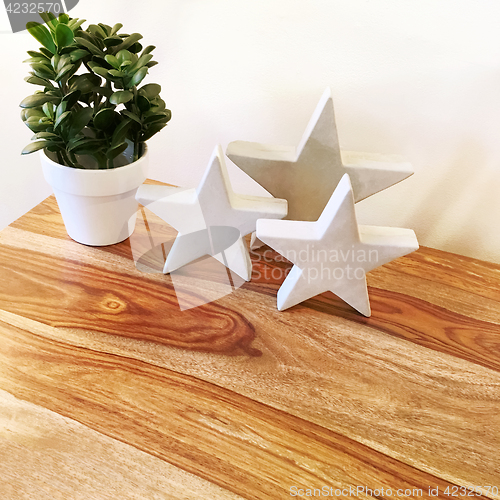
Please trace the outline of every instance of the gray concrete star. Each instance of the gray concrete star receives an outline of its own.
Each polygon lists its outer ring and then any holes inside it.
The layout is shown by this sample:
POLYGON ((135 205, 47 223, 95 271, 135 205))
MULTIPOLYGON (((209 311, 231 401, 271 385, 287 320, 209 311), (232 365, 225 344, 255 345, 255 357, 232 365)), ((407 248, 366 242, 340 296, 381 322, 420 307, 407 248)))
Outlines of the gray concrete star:
POLYGON ((239 141, 230 142, 226 152, 227 156, 242 170, 274 196, 288 201, 288 213, 285 219, 293 220, 314 221, 318 219, 343 175, 347 173, 350 177, 356 203, 405 179, 414 173, 410 163, 396 160, 395 156, 387 157, 362 153, 340 152, 331 93, 329 87, 324 93, 306 129, 298 148, 239 141))

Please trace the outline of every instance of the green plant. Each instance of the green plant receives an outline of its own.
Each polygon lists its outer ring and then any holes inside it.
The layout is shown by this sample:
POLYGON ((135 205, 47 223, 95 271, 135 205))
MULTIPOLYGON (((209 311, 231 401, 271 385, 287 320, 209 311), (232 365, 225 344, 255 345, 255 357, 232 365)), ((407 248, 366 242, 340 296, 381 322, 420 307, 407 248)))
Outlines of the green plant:
POLYGON ((76 168, 84 168, 82 158, 87 154, 95 159, 96 166, 87 168, 113 168, 114 159, 133 144, 133 162, 141 155, 142 144, 164 127, 171 118, 171 113, 160 96, 161 86, 153 83, 139 87, 151 67, 158 63, 152 60, 153 45, 143 48, 139 41, 143 36, 135 32, 131 35, 118 33, 122 25, 91 24, 85 31, 81 27, 85 20, 74 19, 63 13, 57 18, 48 12, 40 15, 46 25, 33 22, 27 24, 28 32, 43 46, 37 51, 28 51, 32 71, 25 81, 44 87, 21 102, 23 122, 35 133, 33 140, 21 153, 26 154, 42 149, 55 154, 59 163, 76 168))

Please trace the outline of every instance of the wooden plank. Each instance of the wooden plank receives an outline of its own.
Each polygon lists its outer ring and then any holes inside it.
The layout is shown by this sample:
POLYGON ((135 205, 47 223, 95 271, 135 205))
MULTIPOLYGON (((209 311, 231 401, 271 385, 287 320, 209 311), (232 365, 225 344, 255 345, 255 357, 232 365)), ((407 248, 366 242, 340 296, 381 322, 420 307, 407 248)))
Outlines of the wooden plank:
MULTIPOLYGON (((0 318, 11 328, 27 329, 52 340, 137 359, 215 384, 345 436, 409 465, 461 485, 491 484, 498 476, 499 460, 494 453, 500 444, 500 423, 497 412, 499 395, 499 334, 494 283, 498 272, 496 266, 479 266, 465 261, 465 278, 460 280, 452 257, 444 256, 451 273, 441 278, 435 256, 408 265, 406 257, 380 269, 375 277, 381 288, 371 287, 373 317, 365 320, 328 293, 281 314, 275 310, 275 296, 280 279, 258 279, 214 303, 179 313, 170 278, 157 274, 143 274, 133 266, 131 249, 126 243, 100 250, 80 246, 51 229, 44 235, 40 219, 46 216, 36 215, 0 233, 0 286, 0 318), (431 266, 440 292, 434 296, 426 271, 431 266), (132 311, 148 312, 144 326, 134 322, 132 311), (460 304, 477 301, 478 311, 465 307, 462 315, 460 304), (471 289, 467 277, 470 272, 478 274, 471 289), (43 307, 45 300, 53 300, 53 309, 43 307), (201 335, 190 336, 203 323, 201 335), (67 293, 56 295, 63 282, 67 293), (480 292, 486 282, 489 290, 480 292), (446 290, 454 291, 448 300, 446 290)), ((185 291, 186 295, 202 293, 206 276, 199 277, 185 291)), ((287 264, 256 262, 255 269, 279 267, 285 269, 287 264)))
POLYGON ((388 264, 371 272, 369 276, 369 282, 371 286, 417 298, 459 314, 482 321, 500 324, 500 266, 428 248, 423 248, 395 262, 388 264))
MULTIPOLYGON (((500 289, 498 285, 500 281, 500 265, 426 247, 424 252, 414 252, 408 256, 403 272, 408 275, 413 275, 432 282, 446 284, 465 291, 476 297, 488 298, 500 303, 500 289)), ((392 264, 387 267, 400 270, 398 266, 392 264)))
MULTIPOLYGON (((446 498, 443 492, 449 483, 390 458, 326 429, 211 384, 139 361, 51 341, 20 329, 0 325, 0 386, 22 399, 42 406, 208 480, 249 499, 272 499, 288 497, 292 487, 321 489, 359 487, 411 490, 422 489, 422 498, 429 498, 428 487, 440 487, 440 498, 446 498)), ((77 429, 76 438, 83 438, 84 454, 95 453, 97 462, 107 460, 106 454, 95 448, 109 442, 70 422, 68 432, 77 429)), ((40 456, 44 456, 43 448, 49 445, 51 460, 69 462, 79 452, 66 449, 67 457, 62 459, 52 448, 60 446, 52 441, 48 435, 37 446, 40 456)), ((127 457, 130 446, 119 446, 113 443, 109 450, 128 464, 144 457, 136 450, 127 457)), ((190 491, 207 483, 188 476, 190 491)), ((104 470, 115 476, 120 473, 120 465, 110 465, 104 470)), ((18 431, 17 436, 34 432, 28 415, 25 431, 18 431)), ((11 475, 17 460, 3 466, 11 475)), ((78 474, 73 461, 66 474, 78 474)), ((30 475, 44 474, 35 464, 30 475)), ((28 487, 19 476, 16 481, 24 488, 28 487)), ((54 435, 58 428, 47 422, 54 435)), ((30 407, 36 419, 40 412, 30 407)), ((201 494, 185 498, 205 498, 201 494)), ((371 498, 360 492, 359 498, 371 498)), ((227 498, 215 495, 211 498, 227 498)))
MULTIPOLYGON (((160 274, 148 275, 138 272, 127 257, 120 260, 123 265, 117 265, 120 253, 97 251, 66 240, 64 247, 59 247, 56 240, 31 233, 28 239, 25 232, 8 228, 1 234, 9 244, 0 247, 0 266, 6 293, 4 301, 0 293, 0 308, 33 319, 41 319, 52 325, 85 328, 96 326, 96 317, 100 320, 99 328, 108 333, 120 334, 125 323, 133 328, 139 313, 147 319, 140 319, 141 331, 135 335, 137 339, 160 338, 168 345, 236 354, 241 351, 252 352, 251 344, 255 337, 255 328, 245 320, 245 310, 238 312, 215 303, 209 304, 200 310, 180 311, 177 305, 177 297, 170 278, 160 274), (22 298, 14 301, 10 291, 13 280, 22 292, 22 298), (61 300, 68 305, 64 308, 46 308, 51 298, 59 304, 61 300), (65 291, 55 295, 61 274, 65 276, 65 291), (128 297, 133 295, 134 299, 127 309, 123 309, 128 297), (164 324, 166 309, 169 315, 168 325, 164 324), (30 252, 37 252, 35 261, 30 252), (57 273, 49 266, 56 265, 57 273)), ((479 321, 417 298, 371 287, 372 317, 364 318, 332 294, 324 294, 301 305, 295 309, 311 308, 329 315, 341 316, 356 323, 369 325, 381 331, 500 371, 500 326, 486 321, 479 321)), ((242 288, 274 297, 289 265, 262 260, 254 263, 254 272, 261 274, 242 288), (274 269, 280 270, 280 274, 273 274, 274 269)), ((200 294, 200 287, 193 286, 195 293, 200 294)))
MULTIPOLYGON (((151 339, 168 345, 207 351, 234 354, 253 351, 250 345, 255 336, 254 329, 242 315, 228 310, 218 304, 209 304, 202 310, 179 311, 174 287, 169 279, 152 281, 149 276, 141 273, 127 260, 127 266, 134 276, 107 270, 104 262, 98 266, 90 266, 83 262, 77 261, 78 255, 72 256, 75 260, 55 257, 54 239, 32 234, 32 243, 37 251, 0 245, 0 308, 27 318, 40 320, 54 326, 90 329, 118 335, 130 335, 134 330, 137 341, 151 339), (44 241, 37 244, 40 237, 44 241)), ((75 254, 86 252, 93 255, 92 249, 78 246, 75 254)), ((74 247, 75 243, 67 239, 65 248, 74 247)))
MULTIPOLYGON (((252 344, 253 352, 230 357, 172 348, 166 335, 144 337, 142 330, 112 315, 95 317, 94 322, 74 323, 75 301, 54 306, 53 317, 67 316, 74 328, 50 328, 12 313, 2 312, 2 321, 54 339, 81 343, 96 350, 141 358, 149 362, 206 380, 320 425, 429 473, 459 484, 486 484, 495 478, 500 423, 497 411, 499 395, 500 374, 456 358, 384 334, 367 325, 357 324, 338 316, 330 316, 307 307, 297 308, 283 315, 274 309, 274 297, 241 289, 215 303, 223 311, 234 311, 237 317, 244 317, 257 336, 252 344), (482 463, 493 464, 486 469, 482 463)), ((108 254, 100 266, 106 266, 111 277, 106 283, 106 293, 120 294, 127 307, 134 308, 135 295, 163 282, 163 276, 152 275, 128 297, 112 285, 130 280, 136 268, 124 266, 118 257, 108 254), (126 281, 122 275, 124 268, 130 273, 126 281)), ((96 272, 89 260, 95 259, 95 252, 70 243, 81 261, 61 268, 66 280, 81 265, 86 276, 96 272)), ((31 283, 50 287, 50 275, 26 282, 21 288, 32 303, 38 295, 29 293, 31 283)), ((49 239, 37 236, 32 243, 39 248, 43 246, 57 261, 57 245, 50 249, 49 239)), ((100 304, 98 293, 88 293, 77 298, 86 301, 85 309, 94 310, 96 302, 100 304)), ((172 316, 164 316, 162 324, 172 329, 172 316)), ((232 336, 232 327, 219 331, 219 336, 232 336)), ((195 309, 201 316, 203 311, 211 311, 214 304, 195 309)), ((25 309, 15 302, 15 308, 25 309)))
POLYGON ((0 498, 7 500, 19 500, 23 499, 44 500, 60 499, 65 500, 112 500, 119 498, 124 500, 163 499, 181 500, 206 499, 236 500, 242 497, 217 486, 134 447, 101 434, 75 421, 30 403, 17 399, 4 391, 0 392, 0 498))
MULTIPOLYGON (((359 324, 368 325, 380 331, 438 351, 450 354, 495 370, 500 370, 500 290, 500 265, 498 273, 499 279, 496 290, 493 285, 496 269, 494 265, 485 267, 492 268, 488 281, 490 290, 484 293, 489 296, 479 298, 458 286, 451 286, 448 279, 441 279, 445 291, 438 285, 435 293, 425 268, 420 268, 421 278, 411 273, 410 280, 406 280, 406 269, 414 267, 411 259, 424 260, 428 250, 424 249, 399 259, 370 273, 367 277, 369 285, 376 284, 384 288, 369 286, 372 316, 366 319, 331 293, 326 293, 311 299, 296 307, 298 311, 308 308, 330 315, 339 316, 359 324), (423 255, 422 259, 416 259, 415 254, 423 255), (476 309, 471 314, 474 304, 476 309)), ((244 285, 244 289, 275 296, 280 285, 291 267, 289 263, 282 261, 277 253, 266 247, 253 252, 254 261, 252 281, 244 285)), ((462 258, 457 255, 457 262, 462 258)), ((471 271, 463 271, 467 275, 471 271)))
MULTIPOLYGON (((477 260, 462 256, 425 247, 421 247, 418 251, 374 270, 368 274, 369 284, 374 287, 399 293, 426 301, 462 315, 500 325, 500 265, 477 260)), ((10 227, 71 241, 65 230, 54 196, 50 197, 13 223, 10 227)), ((259 269, 255 269, 253 283, 282 283, 283 275, 277 280, 272 278, 272 272, 277 266, 274 260, 277 254, 267 247, 252 252, 252 258, 255 266, 264 261, 266 270, 262 274, 260 279, 256 279, 259 269)), ((172 240, 177 232, 167 226, 148 210, 145 211, 153 234, 165 241, 172 240)), ((129 241, 121 244, 103 248, 102 251, 121 255, 132 259, 129 241)), ((161 184, 157 181, 148 180, 148 183, 161 184)))

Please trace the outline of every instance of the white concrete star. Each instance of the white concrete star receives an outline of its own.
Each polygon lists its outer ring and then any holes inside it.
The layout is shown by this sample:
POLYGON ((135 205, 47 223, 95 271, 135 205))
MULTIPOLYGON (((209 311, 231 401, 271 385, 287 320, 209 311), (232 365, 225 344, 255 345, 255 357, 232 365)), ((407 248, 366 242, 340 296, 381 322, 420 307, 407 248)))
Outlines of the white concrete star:
POLYGON ((331 291, 365 316, 371 315, 365 274, 371 270, 392 260, 417 250, 419 246, 414 232, 408 229, 368 226, 358 226, 356 221, 353 192, 349 176, 344 174, 318 221, 281 221, 259 220, 257 224, 257 237, 293 263, 293 267, 278 291, 277 304, 279 310, 283 310, 326 291, 331 291))
POLYGON ((356 203, 399 182, 412 175, 413 171, 410 163, 395 160, 395 156, 387 157, 363 153, 341 152, 338 141, 331 90, 327 88, 310 120, 298 147, 287 147, 240 141, 235 141, 229 144, 226 154, 235 164, 275 197, 288 200, 288 213, 285 218, 289 220, 316 221, 319 217, 343 175, 346 173, 350 175, 356 203))
POLYGON ((136 197, 138 201, 176 229, 179 233, 167 257, 164 268, 164 273, 169 273, 206 255, 211 255, 248 282, 251 277, 251 262, 244 236, 255 231, 257 219, 268 218, 283 218, 287 212, 287 202, 281 199, 240 195, 233 192, 225 164, 222 150, 219 145, 214 151, 201 181, 196 189, 186 189, 153 185, 142 185, 139 189, 136 197))

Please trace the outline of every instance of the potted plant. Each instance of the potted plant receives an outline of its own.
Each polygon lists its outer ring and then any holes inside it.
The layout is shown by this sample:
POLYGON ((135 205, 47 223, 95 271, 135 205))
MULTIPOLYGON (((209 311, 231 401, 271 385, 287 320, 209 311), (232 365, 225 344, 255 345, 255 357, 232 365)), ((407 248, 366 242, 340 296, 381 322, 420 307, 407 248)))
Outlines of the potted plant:
POLYGON ((57 18, 48 12, 40 15, 46 25, 33 22, 27 23, 27 29, 42 46, 38 51, 28 51, 32 71, 25 81, 42 87, 21 102, 23 122, 35 133, 31 143, 21 152, 26 155, 39 149, 45 178, 53 188, 69 236, 80 243, 99 246, 113 244, 124 240, 133 232, 137 207, 135 197, 136 189, 145 181, 148 156, 145 142, 164 127, 172 116, 160 96, 161 86, 153 83, 140 86, 149 69, 157 63, 151 59, 154 46, 143 47, 139 42, 143 35, 119 33, 123 25, 90 24, 86 30, 82 29, 83 20, 70 18, 66 13, 57 18))

